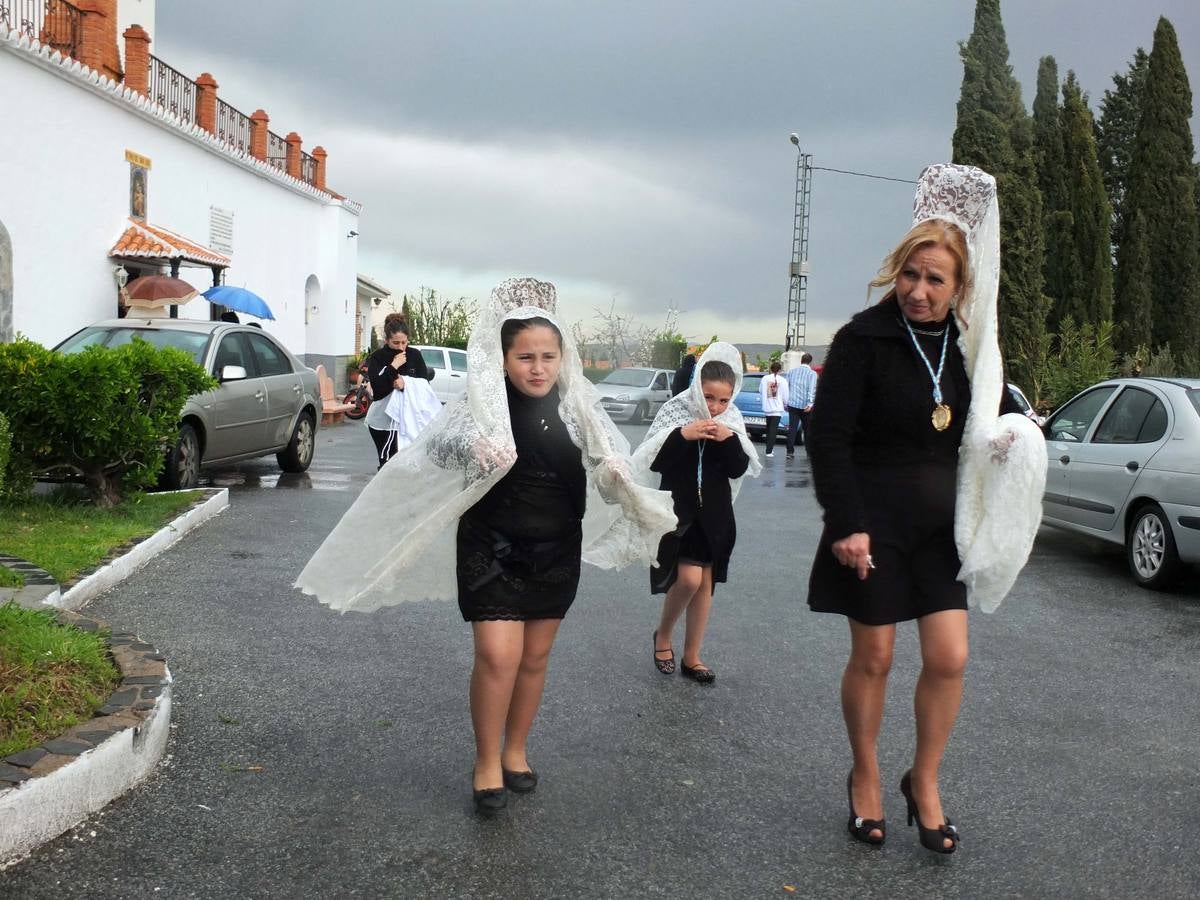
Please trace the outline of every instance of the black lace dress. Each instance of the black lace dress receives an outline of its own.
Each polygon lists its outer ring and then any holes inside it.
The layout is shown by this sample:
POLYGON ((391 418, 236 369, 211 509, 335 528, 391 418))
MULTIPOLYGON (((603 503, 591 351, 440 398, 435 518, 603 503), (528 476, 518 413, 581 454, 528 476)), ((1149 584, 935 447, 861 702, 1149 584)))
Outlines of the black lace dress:
POLYGON ((507 384, 507 395, 518 459, 506 476, 460 519, 457 535, 457 571, 459 607, 465 621, 562 619, 575 598, 580 573, 582 522, 586 499, 586 477, 580 449, 572 443, 558 412, 559 397, 557 386, 544 398, 530 398, 507 384))

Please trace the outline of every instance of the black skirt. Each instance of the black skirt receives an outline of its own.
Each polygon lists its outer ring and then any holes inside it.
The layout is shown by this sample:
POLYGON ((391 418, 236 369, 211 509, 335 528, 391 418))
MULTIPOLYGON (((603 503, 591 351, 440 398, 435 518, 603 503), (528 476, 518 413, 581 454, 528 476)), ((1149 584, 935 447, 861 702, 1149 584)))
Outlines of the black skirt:
POLYGON ((574 533, 550 540, 511 538, 465 515, 460 521, 457 536, 457 572, 459 609, 465 621, 563 619, 575 599, 580 575, 582 531, 577 524, 574 533))
POLYGON ((874 568, 865 580, 859 580, 855 569, 840 564, 831 550, 833 541, 827 533, 822 534, 810 578, 808 604, 813 611, 841 614, 867 625, 891 624, 950 609, 967 609, 965 585, 955 579, 961 565, 953 537, 957 467, 936 463, 890 467, 858 467, 857 474, 865 504, 874 568))

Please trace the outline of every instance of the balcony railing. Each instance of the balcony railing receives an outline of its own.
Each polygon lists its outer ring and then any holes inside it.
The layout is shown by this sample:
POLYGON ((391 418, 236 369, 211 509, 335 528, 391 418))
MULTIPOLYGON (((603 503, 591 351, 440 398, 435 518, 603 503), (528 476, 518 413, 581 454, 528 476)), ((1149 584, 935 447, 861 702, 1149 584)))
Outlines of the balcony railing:
POLYGON ((234 147, 243 152, 248 152, 251 146, 251 123, 248 117, 235 108, 218 98, 217 107, 217 132, 219 139, 228 145, 234 147))
POLYGON ((52 48, 65 56, 75 58, 81 38, 81 23, 82 15, 79 9, 64 0, 0 0, 0 34, 15 31, 52 48))
POLYGON ((301 170, 300 179, 314 186, 317 184, 317 167, 315 158, 306 152, 301 152, 301 170))
POLYGON ((196 102, 198 90, 195 82, 155 56, 150 55, 150 65, 149 82, 150 97, 155 103, 171 112, 186 123, 194 123, 196 119, 196 102))
POLYGON ((268 164, 282 171, 286 172, 287 144, 285 140, 274 132, 268 131, 268 141, 267 160, 268 164))

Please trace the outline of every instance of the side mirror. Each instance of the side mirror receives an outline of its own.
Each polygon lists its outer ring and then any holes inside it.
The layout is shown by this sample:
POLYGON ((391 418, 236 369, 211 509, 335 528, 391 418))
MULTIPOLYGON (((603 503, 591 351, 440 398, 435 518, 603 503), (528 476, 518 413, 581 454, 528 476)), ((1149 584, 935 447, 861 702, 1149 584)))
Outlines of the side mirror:
POLYGON ((247 378, 247 373, 244 367, 235 365, 226 365, 221 370, 219 377, 219 381, 223 383, 231 381, 244 380, 247 378))

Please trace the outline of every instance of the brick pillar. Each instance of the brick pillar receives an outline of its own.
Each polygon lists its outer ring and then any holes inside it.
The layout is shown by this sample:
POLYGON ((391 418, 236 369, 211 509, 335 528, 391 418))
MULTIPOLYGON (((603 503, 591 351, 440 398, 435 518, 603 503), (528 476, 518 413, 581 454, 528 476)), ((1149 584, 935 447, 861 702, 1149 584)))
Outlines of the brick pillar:
POLYGON ((80 0, 76 5, 81 12, 80 37, 75 58, 109 79, 120 82, 123 76, 117 42, 117 0, 80 0))
POLYGON ((217 94, 218 84, 210 73, 201 74, 196 80, 197 89, 196 108, 197 124, 203 129, 211 133, 216 133, 217 127, 217 94))
POLYGON ((80 48, 76 46, 75 20, 70 7, 61 0, 48 0, 45 10, 45 15, 42 27, 38 35, 38 41, 65 56, 72 56, 78 59, 80 48))
POLYGON ((286 170, 289 175, 300 180, 302 175, 301 166, 302 137, 293 131, 285 137, 286 146, 286 170))
POLYGON ((149 78, 149 47, 151 39, 147 32, 140 25, 134 24, 123 33, 125 44, 125 73, 124 82, 126 86, 144 96, 148 96, 149 78))
POLYGON ((315 186, 319 190, 326 191, 326 167, 327 153, 322 146, 316 146, 312 152, 312 155, 315 161, 315 186))
POLYGON ((269 117, 263 109, 257 109, 250 117, 251 126, 250 152, 253 157, 265 162, 268 154, 268 143, 269 117))

